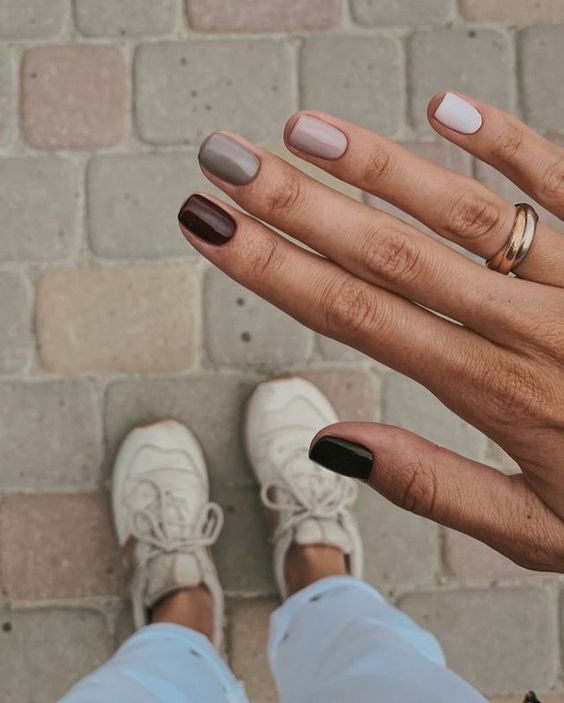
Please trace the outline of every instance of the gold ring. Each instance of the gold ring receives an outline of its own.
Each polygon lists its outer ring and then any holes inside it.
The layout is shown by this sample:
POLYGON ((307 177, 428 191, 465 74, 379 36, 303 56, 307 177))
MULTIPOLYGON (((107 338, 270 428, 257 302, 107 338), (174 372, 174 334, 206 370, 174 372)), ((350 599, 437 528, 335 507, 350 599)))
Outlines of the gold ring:
POLYGON ((513 271, 524 259, 529 251, 535 236, 538 220, 538 215, 534 208, 528 204, 522 203, 515 204, 516 212, 515 219, 509 237, 504 245, 497 254, 486 262, 488 267, 492 270, 506 275, 513 271))

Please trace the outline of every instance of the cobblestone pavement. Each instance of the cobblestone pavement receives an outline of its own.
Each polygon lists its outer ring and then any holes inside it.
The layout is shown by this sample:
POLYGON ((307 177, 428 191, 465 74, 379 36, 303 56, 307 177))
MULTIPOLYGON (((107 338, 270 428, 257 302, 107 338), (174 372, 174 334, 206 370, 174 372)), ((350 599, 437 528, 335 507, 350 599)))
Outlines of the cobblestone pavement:
MULTIPOLYGON (((281 132, 285 119, 299 107, 318 107, 348 117, 408 144, 420 153, 472 175, 517 201, 517 190, 463 154, 436 141, 425 120, 425 102, 436 89, 456 88, 509 109, 555 139, 564 125, 564 2, 551 0, 367 0, 186 0, 87 0, 2 0, 0 7, 0 681, 2 703, 51 703, 75 680, 102 662, 132 629, 105 491, 113 454, 123 435, 139 421, 171 415, 192 425, 206 448, 214 498, 225 506, 227 524, 215 553, 229 598, 228 657, 256 703, 275 701, 264 655, 266 619, 276 603, 261 509, 239 434, 241 406, 256 382, 273 373, 292 370, 314 380, 333 400, 344 419, 371 418, 402 424, 462 453, 511 471, 511 462, 481 434, 452 415, 419 386, 332 341, 314 335, 212 269, 186 246, 178 231, 175 214, 182 199, 194 189, 208 188, 196 165, 195 152, 202 137, 215 128, 230 128, 283 154, 281 132)), ((520 701, 524 690, 534 687, 550 701, 562 700, 562 579, 525 572, 472 540, 403 513, 372 494, 362 493, 358 511, 367 548, 367 578, 442 639, 451 666, 497 701, 520 701)), ((362 194, 340 184, 354 198, 362 194)))

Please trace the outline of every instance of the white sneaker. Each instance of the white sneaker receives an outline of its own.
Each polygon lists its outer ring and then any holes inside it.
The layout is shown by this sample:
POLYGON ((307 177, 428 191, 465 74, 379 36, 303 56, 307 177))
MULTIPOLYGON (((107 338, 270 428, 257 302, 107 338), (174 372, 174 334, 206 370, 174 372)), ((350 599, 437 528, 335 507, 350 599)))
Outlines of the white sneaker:
POLYGON ((357 486, 355 481, 324 469, 308 459, 308 448, 315 434, 323 427, 338 421, 336 413, 327 398, 314 385, 303 379, 294 377, 271 380, 260 384, 249 401, 246 420, 246 442, 248 454, 261 486, 261 498, 267 509, 279 512, 279 522, 273 536, 274 548, 274 572, 279 590, 284 600, 288 595, 285 568, 286 555, 292 543, 303 545, 318 544, 335 546, 341 549, 347 557, 350 574, 358 578, 362 578, 362 544, 356 523, 349 510, 356 500, 357 486))
POLYGON ((174 420, 166 420, 132 430, 124 440, 116 459, 113 476, 113 511, 119 542, 122 548, 133 546, 134 572, 131 587, 135 627, 139 628, 147 624, 149 610, 166 595, 178 590, 203 584, 210 590, 214 604, 214 644, 220 648, 223 629, 223 593, 209 549, 216 541, 223 524, 223 512, 217 504, 209 502, 209 482, 203 454, 197 439, 189 429, 174 420))

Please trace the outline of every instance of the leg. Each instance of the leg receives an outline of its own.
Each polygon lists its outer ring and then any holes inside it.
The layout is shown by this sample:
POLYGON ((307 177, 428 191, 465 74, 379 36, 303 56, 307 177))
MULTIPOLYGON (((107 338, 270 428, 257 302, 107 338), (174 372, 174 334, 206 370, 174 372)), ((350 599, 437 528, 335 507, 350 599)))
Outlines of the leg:
POLYGON ((405 615, 391 606, 370 586, 350 577, 330 577, 316 582, 291 597, 272 616, 269 657, 282 703, 341 703, 346 700, 358 703, 371 703, 375 700, 410 703, 486 703, 486 699, 446 667, 443 654, 439 644, 431 634, 421 629, 405 615))
POLYGON ((208 479, 203 456, 196 439, 188 429, 173 421, 164 421, 132 431, 124 442, 117 457, 113 478, 113 507, 119 542, 133 562, 132 597, 135 624, 139 631, 125 643, 110 661, 77 685, 62 699, 61 703, 201 703, 248 703, 243 688, 218 655, 223 629, 223 595, 209 551, 221 528, 222 514, 218 506, 209 503, 208 479))
POLYGON ((261 494, 274 528, 274 568, 281 596, 289 599, 272 617, 270 659, 282 703, 328 703, 390 701, 397 703, 485 703, 485 699, 446 667, 440 646, 431 634, 423 631, 404 615, 386 603, 378 593, 362 581, 362 544, 350 508, 356 496, 356 484, 342 476, 335 477, 307 460, 307 448, 310 440, 320 428, 337 421, 337 416, 327 399, 311 384, 298 377, 261 383, 251 400, 247 415, 246 436, 249 455, 262 488, 261 494))

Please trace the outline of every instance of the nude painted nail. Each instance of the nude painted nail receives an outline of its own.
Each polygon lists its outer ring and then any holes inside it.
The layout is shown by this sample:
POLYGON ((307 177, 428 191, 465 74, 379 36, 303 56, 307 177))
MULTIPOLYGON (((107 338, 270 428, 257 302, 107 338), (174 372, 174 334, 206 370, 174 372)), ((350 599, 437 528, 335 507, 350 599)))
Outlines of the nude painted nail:
POLYGON ((434 114, 435 118, 444 125, 454 130, 464 134, 472 134, 478 131, 482 125, 482 116, 476 108, 465 100, 454 94, 447 92, 434 114))
POLYGON ((302 115, 298 119, 288 138, 289 143, 296 148, 318 158, 334 160, 340 158, 346 150, 348 145, 347 138, 343 132, 328 123, 308 115, 302 115))
POLYGON ((216 132, 207 137, 201 145, 198 157, 201 165, 217 177, 234 185, 245 185, 251 182, 256 176, 260 167, 260 162, 257 156, 249 149, 230 137, 222 133, 216 132))

